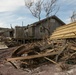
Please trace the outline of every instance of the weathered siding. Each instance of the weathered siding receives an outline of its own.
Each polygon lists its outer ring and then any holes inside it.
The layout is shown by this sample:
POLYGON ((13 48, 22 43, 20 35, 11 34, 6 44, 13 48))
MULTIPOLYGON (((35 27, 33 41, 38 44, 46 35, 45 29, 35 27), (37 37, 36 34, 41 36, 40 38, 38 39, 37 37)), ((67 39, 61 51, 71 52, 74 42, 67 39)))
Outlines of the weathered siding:
POLYGON ((17 26, 15 28, 14 34, 15 32, 14 37, 15 38, 19 38, 20 39, 24 38, 25 34, 24 33, 25 27, 21 27, 17 26))
POLYGON ((35 39, 41 39, 48 36, 49 35, 48 30, 50 31, 50 36, 54 30, 55 30, 57 27, 61 26, 61 23, 59 23, 57 20, 54 19, 49 19, 49 20, 47 20, 35 26, 35 36, 34 37, 35 37, 35 39), (44 26, 46 28, 44 32, 40 32, 40 26, 42 26, 43 27, 44 26), (47 30, 47 29, 49 29, 47 30))
POLYGON ((33 27, 31 26, 32 27, 28 27, 28 37, 33 37, 33 27))
POLYGON ((34 28, 33 26, 28 26, 28 27, 24 32, 26 40, 27 39, 33 39, 34 37, 34 31, 35 33, 34 28))
POLYGON ((2 36, 6 37, 10 37, 10 29, 6 28, 0 28, 0 32, 2 36))
POLYGON ((14 38, 27 39, 27 40, 30 39, 42 39, 52 34, 56 28, 64 24, 66 23, 64 23, 59 19, 55 16, 52 17, 46 18, 40 21, 39 21, 27 26, 28 27, 20 27, 16 26, 15 29, 15 34, 14 38), (42 29, 42 30, 41 31, 41 29, 42 29))

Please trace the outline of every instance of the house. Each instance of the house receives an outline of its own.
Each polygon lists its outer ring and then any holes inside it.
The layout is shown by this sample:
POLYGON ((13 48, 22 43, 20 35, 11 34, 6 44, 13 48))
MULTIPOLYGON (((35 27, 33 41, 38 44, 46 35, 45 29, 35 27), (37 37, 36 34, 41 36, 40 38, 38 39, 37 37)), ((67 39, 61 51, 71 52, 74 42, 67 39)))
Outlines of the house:
POLYGON ((15 26, 14 33, 14 38, 18 39, 22 39, 26 38, 25 35, 26 35, 25 31, 27 28, 27 26, 15 26))
POLYGON ((65 25, 65 23, 58 18, 58 17, 54 15, 54 16, 49 17, 42 20, 34 23, 28 26, 28 37, 30 37, 36 39, 41 39, 47 36, 52 34, 56 28, 60 26, 65 25))
POLYGON ((0 28, 0 36, 9 37, 13 37, 13 33, 14 33, 13 29, 5 28, 0 28))
POLYGON ((58 17, 54 15, 54 16, 49 17, 34 23, 26 26, 24 27, 20 27, 16 26, 15 29, 15 38, 23 39, 27 40, 28 39, 42 39, 47 36, 52 34, 56 28, 60 26, 65 25, 65 23, 58 18, 58 17))

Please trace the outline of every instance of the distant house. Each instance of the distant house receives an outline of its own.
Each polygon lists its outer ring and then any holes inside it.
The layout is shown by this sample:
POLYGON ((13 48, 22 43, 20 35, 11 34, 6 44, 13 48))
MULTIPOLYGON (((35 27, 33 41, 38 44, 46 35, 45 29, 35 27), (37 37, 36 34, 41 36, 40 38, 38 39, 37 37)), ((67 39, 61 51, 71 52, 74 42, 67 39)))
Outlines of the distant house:
POLYGON ((12 29, 6 28, 0 28, 0 36, 9 37, 13 37, 13 35, 14 31, 12 29))
POLYGON ((28 39, 41 39, 47 36, 52 34, 52 33, 56 28, 60 26, 65 25, 65 23, 58 18, 58 17, 54 15, 54 16, 49 17, 34 23, 30 25, 24 27, 20 27, 16 26, 15 29, 15 38, 16 38, 23 39, 21 38, 28 39))
POLYGON ((25 30, 28 28, 25 26, 15 26, 14 33, 14 38, 18 39, 22 39, 26 38, 25 35, 26 35, 25 30))

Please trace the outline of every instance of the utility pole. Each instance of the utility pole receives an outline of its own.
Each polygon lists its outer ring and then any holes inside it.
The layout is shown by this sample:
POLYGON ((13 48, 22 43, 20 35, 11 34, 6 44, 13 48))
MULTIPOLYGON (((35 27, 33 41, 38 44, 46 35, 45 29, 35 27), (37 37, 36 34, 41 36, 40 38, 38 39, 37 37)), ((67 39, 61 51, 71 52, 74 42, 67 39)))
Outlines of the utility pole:
POLYGON ((22 40, 23 44, 25 44, 25 38, 24 34, 25 36, 24 32, 23 21, 22 22, 22 30, 23 34, 22 32, 23 39, 22 40))

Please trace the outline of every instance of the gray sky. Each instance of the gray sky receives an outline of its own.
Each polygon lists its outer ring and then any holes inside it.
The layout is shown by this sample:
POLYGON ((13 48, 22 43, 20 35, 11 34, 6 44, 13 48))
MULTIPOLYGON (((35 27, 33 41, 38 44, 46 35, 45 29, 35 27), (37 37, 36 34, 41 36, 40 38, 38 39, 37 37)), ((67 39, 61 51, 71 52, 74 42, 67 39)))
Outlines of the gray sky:
MULTIPOLYGON (((10 27, 10 25, 11 23, 13 27, 17 25, 20 25, 18 26, 22 25, 22 20, 24 24, 24 26, 25 26, 34 22, 38 21, 39 20, 32 16, 32 15, 29 10, 25 7, 24 0, 0 0, 0 27, 8 27, 6 28, 10 27)), ((60 9, 56 15, 63 21, 66 23, 70 23, 70 17, 73 11, 76 10, 76 0, 59 0, 58 3, 58 4, 60 7, 60 9)), ((42 18, 44 18, 43 15, 42 18)), ((43 14, 45 14, 44 12, 43 14)))

